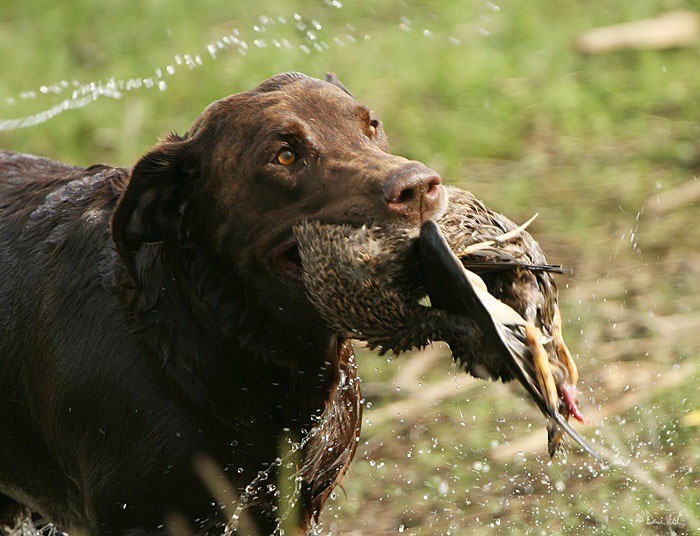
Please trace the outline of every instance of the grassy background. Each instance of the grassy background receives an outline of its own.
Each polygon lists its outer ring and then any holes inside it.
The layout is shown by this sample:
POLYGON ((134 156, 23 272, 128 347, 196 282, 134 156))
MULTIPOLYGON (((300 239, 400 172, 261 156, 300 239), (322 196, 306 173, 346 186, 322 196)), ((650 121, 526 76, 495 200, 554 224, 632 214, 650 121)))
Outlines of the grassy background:
POLYGON ((446 349, 438 345, 424 353, 388 359, 358 350, 368 404, 363 439, 344 491, 334 496, 322 518, 324 534, 687 534, 700 531, 700 443, 694 413, 699 407, 700 267, 698 219, 700 156, 700 49, 622 52, 596 57, 579 56, 571 47, 576 34, 592 27, 650 16, 673 8, 700 9, 700 1, 629 0, 617 2, 440 0, 429 2, 347 1, 341 9, 324 2, 270 0, 266 2, 164 1, 0 0, 0 122, 49 109, 89 82, 151 78, 160 70, 167 89, 133 89, 118 99, 104 98, 31 128, 0 131, 0 147, 39 154, 78 164, 101 162, 128 166, 167 130, 184 131, 207 102, 254 85, 279 71, 297 70, 318 76, 333 69, 354 94, 381 114, 396 153, 425 161, 451 183, 470 190, 518 222, 540 212, 531 229, 553 261, 573 267, 573 276, 560 278, 565 334, 581 369, 584 408, 592 425, 580 428, 613 462, 605 472, 575 452, 551 462, 547 459, 542 418, 515 387, 473 382, 452 370, 446 349), (230 46, 212 56, 206 49, 235 30, 249 47, 230 46), (196 67, 176 64, 188 54, 196 67))

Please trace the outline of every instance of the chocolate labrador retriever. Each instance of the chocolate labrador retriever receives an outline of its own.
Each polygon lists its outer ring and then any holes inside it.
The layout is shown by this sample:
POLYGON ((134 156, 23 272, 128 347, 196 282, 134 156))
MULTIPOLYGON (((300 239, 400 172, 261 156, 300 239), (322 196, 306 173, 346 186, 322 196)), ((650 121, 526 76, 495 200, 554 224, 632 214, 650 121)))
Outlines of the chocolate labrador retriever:
POLYGON ((63 528, 92 534, 163 533, 164 520, 175 513, 197 532, 210 530, 226 520, 197 468, 204 459, 221 469, 240 498, 243 494, 257 532, 269 534, 276 527, 275 461, 281 436, 304 438, 301 454, 301 526, 306 531, 316 520, 325 500, 347 470, 356 449, 361 422, 360 390, 351 342, 329 329, 304 296, 292 226, 305 219, 356 225, 395 222, 415 225, 444 211, 446 201, 439 174, 419 163, 390 154, 379 119, 338 84, 292 73, 275 76, 251 91, 227 97, 208 106, 184 136, 169 134, 130 169, 95 165, 84 169, 32 156, 0 152, 0 510, 8 514, 22 504, 63 528))

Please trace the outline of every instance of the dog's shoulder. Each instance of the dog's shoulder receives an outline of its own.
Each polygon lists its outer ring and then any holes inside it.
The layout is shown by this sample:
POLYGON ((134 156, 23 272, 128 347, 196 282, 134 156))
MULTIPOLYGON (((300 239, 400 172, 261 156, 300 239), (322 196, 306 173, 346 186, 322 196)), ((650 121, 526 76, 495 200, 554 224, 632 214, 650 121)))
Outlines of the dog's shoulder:
POLYGON ((128 182, 129 173, 128 169, 103 165, 94 165, 86 168, 69 165, 49 159, 24 154, 0 151, 0 226, 4 233, 21 230, 30 240, 33 229, 40 234, 50 233, 63 223, 71 222, 70 228, 77 229, 105 225, 117 201, 124 191, 128 182))
POLYGON ((15 285, 32 294, 46 288, 50 281, 66 283, 58 276, 65 273, 66 281, 98 280, 108 287, 113 284, 116 253, 112 244, 110 229, 111 215, 128 182, 129 173, 127 169, 97 164, 86 168, 67 165, 53 160, 18 153, 0 152, 0 246, 3 263, 0 274, 12 279, 15 285))
MULTIPOLYGON (((31 204, 34 199, 38 202, 41 198, 69 183, 73 182, 72 186, 57 195, 86 193, 80 186, 90 181, 86 178, 101 173, 118 177, 123 174, 121 169, 103 165, 92 166, 85 168, 34 155, 5 151, 0 151, 0 200, 5 206, 12 197, 19 197, 22 205, 31 204), (87 179, 79 183, 80 179, 87 179)), ((123 186, 118 188, 123 191, 123 186)))

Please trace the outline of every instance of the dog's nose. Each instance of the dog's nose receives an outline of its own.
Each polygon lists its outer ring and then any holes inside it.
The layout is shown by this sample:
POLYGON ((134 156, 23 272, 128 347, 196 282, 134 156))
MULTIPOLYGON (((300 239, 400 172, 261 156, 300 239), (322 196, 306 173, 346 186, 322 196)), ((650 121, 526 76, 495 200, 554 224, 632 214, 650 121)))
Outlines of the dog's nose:
POLYGON ((386 182, 384 188, 384 196, 388 207, 391 212, 415 222, 421 222, 433 217, 440 208, 445 195, 441 177, 433 170, 420 164, 415 164, 403 168, 386 182))

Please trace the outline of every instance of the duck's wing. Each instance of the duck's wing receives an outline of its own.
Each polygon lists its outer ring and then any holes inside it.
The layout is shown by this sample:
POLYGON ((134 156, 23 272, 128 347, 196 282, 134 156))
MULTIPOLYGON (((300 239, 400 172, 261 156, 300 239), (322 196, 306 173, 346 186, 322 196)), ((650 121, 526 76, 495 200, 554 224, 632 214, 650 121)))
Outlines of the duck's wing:
MULTIPOLYGON (((523 385, 543 414, 550 418, 587 452, 598 459, 597 454, 568 423, 559 411, 559 400, 537 328, 527 322, 514 310, 488 293, 485 285, 479 276, 463 267, 462 262, 452 251, 436 223, 429 221, 422 226, 418 241, 420 271, 432 306, 469 319, 477 324, 483 335, 485 342, 494 351, 489 353, 496 357, 491 360, 480 360, 480 366, 486 367, 493 377, 504 376, 500 371, 506 371, 510 377, 515 378, 523 385), (524 363, 529 359, 534 361, 532 368, 536 371, 535 379, 528 373, 524 363)), ((449 344, 458 346, 464 342, 446 340, 449 344)), ((471 370, 467 362, 467 369, 471 370)))

